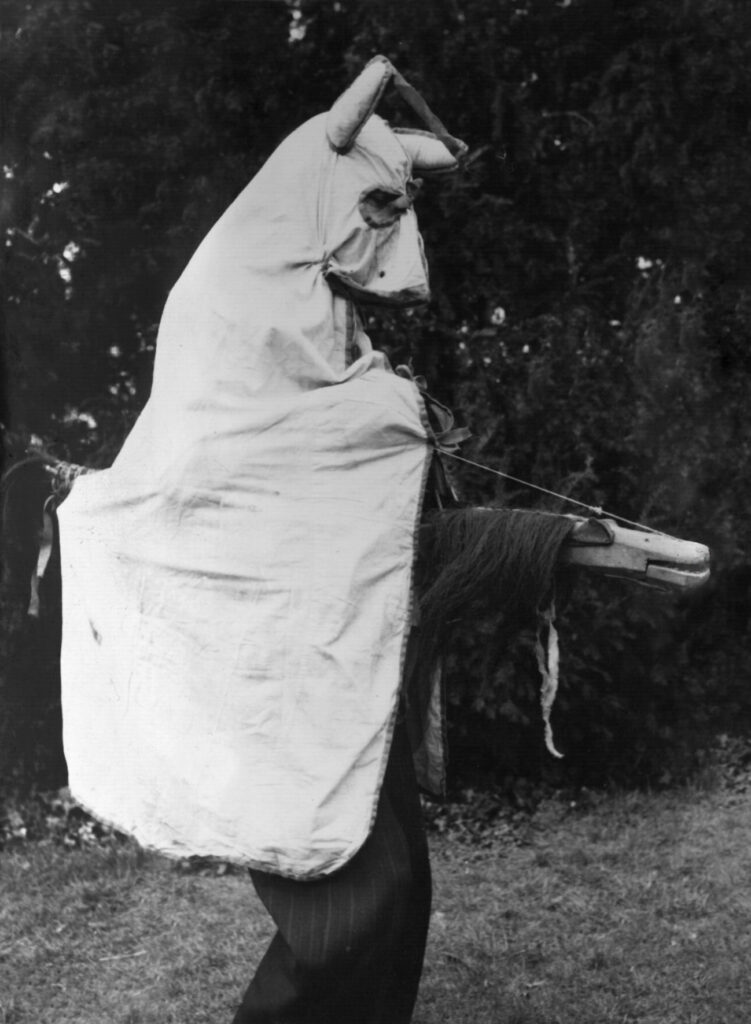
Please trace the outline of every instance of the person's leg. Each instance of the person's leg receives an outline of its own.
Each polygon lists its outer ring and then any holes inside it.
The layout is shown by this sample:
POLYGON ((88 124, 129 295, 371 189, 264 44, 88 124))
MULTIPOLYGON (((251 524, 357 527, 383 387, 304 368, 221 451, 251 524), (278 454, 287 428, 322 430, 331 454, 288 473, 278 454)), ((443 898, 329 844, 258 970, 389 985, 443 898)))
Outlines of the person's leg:
POLYGON ((430 868, 411 754, 403 727, 396 729, 373 830, 365 844, 350 862, 333 875, 306 883, 255 871, 250 873, 258 893, 279 928, 247 991, 232 1024, 406 1024, 410 1020, 421 973, 430 911, 430 868))

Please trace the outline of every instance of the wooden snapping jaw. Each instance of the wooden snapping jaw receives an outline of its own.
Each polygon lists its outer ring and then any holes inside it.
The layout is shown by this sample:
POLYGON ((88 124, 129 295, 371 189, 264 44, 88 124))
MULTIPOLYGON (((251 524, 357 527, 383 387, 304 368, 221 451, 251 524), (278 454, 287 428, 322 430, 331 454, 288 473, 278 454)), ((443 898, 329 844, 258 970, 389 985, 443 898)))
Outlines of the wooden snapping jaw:
POLYGON ((576 523, 561 553, 561 563, 588 569, 603 574, 633 580, 665 590, 688 591, 700 586, 708 580, 710 575, 710 553, 706 546, 660 533, 641 531, 621 526, 611 519, 573 517, 576 523))

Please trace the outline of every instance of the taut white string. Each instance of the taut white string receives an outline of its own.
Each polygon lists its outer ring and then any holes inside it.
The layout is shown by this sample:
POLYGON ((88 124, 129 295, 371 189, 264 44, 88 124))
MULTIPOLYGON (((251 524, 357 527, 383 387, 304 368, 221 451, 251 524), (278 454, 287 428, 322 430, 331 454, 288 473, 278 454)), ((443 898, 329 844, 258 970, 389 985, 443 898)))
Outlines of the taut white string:
POLYGON ((503 478, 577 506, 586 510, 594 515, 607 517, 648 532, 668 536, 664 532, 606 510, 599 506, 594 506, 501 471, 469 459, 447 450, 438 448, 439 453, 476 468, 503 478))

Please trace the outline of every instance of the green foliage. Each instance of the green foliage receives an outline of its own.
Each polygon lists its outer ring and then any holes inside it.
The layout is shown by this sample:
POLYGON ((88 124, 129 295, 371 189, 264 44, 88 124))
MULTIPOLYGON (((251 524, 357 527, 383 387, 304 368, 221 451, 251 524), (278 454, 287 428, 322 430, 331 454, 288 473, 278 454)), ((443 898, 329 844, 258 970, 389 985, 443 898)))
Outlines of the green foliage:
MULTIPOLYGON (((667 754, 691 750, 690 732, 750 720, 743 671, 748 651, 751 429, 748 417, 751 290, 747 257, 751 219, 751 37, 747 7, 736 0, 577 0, 561 5, 544 0, 379 0, 266 2, 42 0, 32 5, 6 2, 0 52, 8 103, 2 108, 4 272, 9 385, 7 423, 21 436, 36 435, 60 454, 95 465, 109 462, 148 394, 155 336, 163 300, 200 237, 288 131, 324 107, 374 52, 384 52, 424 94, 449 129, 471 145, 467 168, 450 182, 428 185, 420 214, 431 265, 434 303, 420 314, 370 316, 370 335, 398 361, 409 360, 473 430, 468 457, 585 502, 712 545, 716 578, 707 593, 691 600, 667 600, 626 585, 579 579, 564 603, 562 689, 554 717, 568 772, 582 779, 653 778, 663 772, 667 754)), ((461 767, 499 765, 510 773, 543 771, 536 677, 529 636, 512 634, 502 663, 488 666, 483 623, 461 625, 448 666, 455 747, 461 767)), ((456 466, 468 500, 536 504, 534 493, 491 474, 456 466)), ((398 124, 410 115, 390 100, 385 113, 398 124)))

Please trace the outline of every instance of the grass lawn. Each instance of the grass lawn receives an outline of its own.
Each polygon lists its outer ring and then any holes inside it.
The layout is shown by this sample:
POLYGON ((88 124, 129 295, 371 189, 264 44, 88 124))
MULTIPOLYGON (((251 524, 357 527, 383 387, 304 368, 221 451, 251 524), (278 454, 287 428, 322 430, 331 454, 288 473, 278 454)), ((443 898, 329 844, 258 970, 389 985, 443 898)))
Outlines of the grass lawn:
MULTIPOLYGON (((432 840, 435 884, 434 917, 415 1024, 750 1024, 751 1012, 751 799, 719 789, 694 789, 666 794, 607 797, 584 811, 553 802, 542 807, 519 842, 502 841, 481 851, 441 836, 432 840)), ((227 1024, 272 930, 244 874, 213 877, 181 873, 173 865, 130 847, 68 851, 53 845, 28 844, 0 855, 0 1024, 227 1024)))

